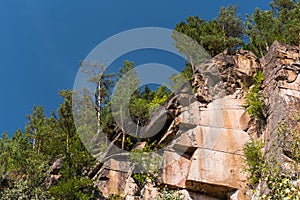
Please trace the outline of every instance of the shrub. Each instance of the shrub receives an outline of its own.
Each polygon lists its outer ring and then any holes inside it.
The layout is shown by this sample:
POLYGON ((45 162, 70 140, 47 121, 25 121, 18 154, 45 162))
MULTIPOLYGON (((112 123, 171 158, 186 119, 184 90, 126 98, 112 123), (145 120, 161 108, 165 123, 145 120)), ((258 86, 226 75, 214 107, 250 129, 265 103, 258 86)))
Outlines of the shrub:
POLYGON ((246 95, 245 100, 245 106, 246 110, 251 117, 252 118, 259 120, 264 119, 263 108, 264 110, 264 100, 262 92, 262 85, 264 78, 262 71, 258 71, 253 77, 253 83, 250 89, 246 95))
MULTIPOLYGON (((263 144, 260 140, 256 140, 251 139, 250 142, 246 143, 243 148, 246 159, 245 160, 245 166, 244 170, 248 173, 249 184, 253 189, 259 181, 263 182, 265 187, 267 187, 267 193, 263 194, 260 194, 259 198, 266 200, 288 199, 299 200, 300 195, 300 191, 294 180, 300 179, 299 174, 296 170, 296 173, 291 170, 284 169, 282 164, 279 158, 275 156, 274 157, 264 158, 260 150, 263 146, 263 144)), ((283 148, 281 139, 284 133, 289 133, 292 139, 289 145, 291 151, 291 155, 295 162, 295 166, 299 165, 300 151, 300 137, 296 130, 287 130, 286 124, 280 123, 277 130, 277 135, 279 142, 278 148, 283 148)))
POLYGON ((262 170, 265 164, 262 153, 261 154, 261 149, 263 146, 264 145, 262 141, 258 140, 256 141, 253 139, 251 139, 250 142, 246 143, 243 148, 244 153, 246 158, 245 159, 245 165, 246 165, 244 170, 249 173, 249 177, 248 175, 249 180, 248 184, 252 187, 254 187, 259 181, 262 175, 262 170))
POLYGON ((93 183, 90 179, 84 178, 72 178, 65 181, 60 181, 57 186, 52 186, 49 188, 49 192, 53 198, 58 199, 72 199, 77 200, 75 199, 81 200, 85 200, 92 199, 93 197, 93 192, 94 188, 93 183))
POLYGON ((152 150, 156 144, 156 142, 152 142, 154 143, 147 144, 143 149, 139 150, 132 150, 130 153, 129 160, 133 163, 135 168, 140 173, 134 173, 132 177, 138 185, 140 189, 141 188, 145 185, 147 179, 153 181, 151 182, 156 182, 158 177, 157 176, 159 168, 161 161, 161 157, 159 157, 156 153, 152 152, 152 150))
POLYGON ((165 188, 164 187, 160 193, 159 193, 157 198, 155 199, 160 200, 182 200, 186 197, 178 190, 173 190, 166 187, 165 188))

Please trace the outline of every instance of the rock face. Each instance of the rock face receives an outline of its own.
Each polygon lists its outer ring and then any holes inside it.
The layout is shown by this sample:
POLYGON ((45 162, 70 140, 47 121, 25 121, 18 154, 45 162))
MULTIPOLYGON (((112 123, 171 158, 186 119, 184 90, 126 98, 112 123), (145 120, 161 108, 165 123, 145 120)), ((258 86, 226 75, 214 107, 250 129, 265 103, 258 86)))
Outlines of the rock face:
MULTIPOLYGON (((179 120, 179 130, 168 149, 165 150, 162 177, 162 183, 177 187, 199 192, 216 197, 223 198, 227 197, 229 193, 237 189, 243 189, 244 185, 245 177, 240 170, 242 167, 242 147, 248 140, 248 134, 241 129, 239 121, 244 112, 242 99, 238 99, 233 95, 228 95, 223 98, 215 100, 207 104, 207 108, 203 109, 192 109, 195 113, 192 115, 193 120, 181 120, 181 115, 175 119, 179 120), (190 126, 195 128, 185 130, 180 127, 181 123, 186 123, 191 122, 190 126), (194 119, 198 119, 196 122, 194 119)), ((184 127, 188 126, 185 124, 184 127)))
MULTIPOLYGON (((222 53, 196 67, 191 82, 190 88, 186 87, 175 94, 165 104, 165 109, 158 112, 166 115, 167 124, 161 125, 161 115, 157 115, 144 130, 143 135, 150 134, 153 139, 151 130, 159 126, 163 128, 155 140, 159 141, 157 145, 162 161, 158 175, 158 185, 147 182, 142 190, 138 190, 138 184, 132 179, 133 167, 124 156, 116 156, 107 161, 94 178, 103 195, 107 197, 111 194, 121 194, 126 199, 155 199, 157 195, 157 190, 166 185, 171 188, 179 189, 186 199, 216 200, 221 199, 241 200, 251 198, 244 195, 247 193, 246 174, 242 172, 243 166, 243 145, 249 141, 249 135, 253 129, 253 122, 245 111, 244 106, 245 92, 242 85, 251 83, 251 78, 256 71, 262 68, 265 76, 264 85, 264 92, 266 108, 266 122, 262 137, 264 138, 267 144, 266 149, 267 153, 273 151, 270 141, 274 140, 278 123, 283 120, 287 121, 290 127, 296 127, 292 120, 292 111, 300 109, 300 76, 299 49, 295 47, 288 47, 279 43, 275 42, 266 56, 258 60, 252 52, 241 50, 232 56, 222 53)), ((141 142, 136 148, 145 143, 141 142)))
POLYGON ((56 185, 58 181, 61 177, 61 174, 60 176, 59 171, 62 169, 63 165, 63 160, 61 159, 57 159, 52 165, 48 172, 48 176, 46 177, 44 182, 45 182, 46 187, 48 188, 53 185, 56 185))
POLYGON ((299 52, 299 48, 295 47, 289 47, 278 42, 274 42, 269 51, 267 55, 261 59, 261 64, 262 62, 265 77, 264 84, 264 93, 266 106, 267 110, 266 109, 267 117, 266 130, 264 134, 265 140, 267 141, 274 137, 279 123, 285 121, 287 125, 291 128, 297 128, 296 124, 289 124, 294 121, 292 119, 294 116, 300 109, 300 76, 298 76, 300 71, 299 52))
MULTIPOLYGON (((294 117, 299 114, 300 108, 300 78, 299 74, 300 70, 299 49, 298 47, 289 47, 278 42, 274 42, 266 56, 260 59, 263 68, 263 72, 265 77, 263 86, 264 90, 263 90, 265 101, 266 122, 264 128, 263 135, 261 136, 264 140, 266 145, 264 150, 266 159, 272 160, 272 159, 276 158, 276 162, 281 163, 281 167, 290 171, 293 160, 289 158, 290 154, 289 144, 291 141, 288 130, 296 130, 297 133, 300 133, 300 127, 294 117), (286 126, 284 133, 280 133, 285 137, 278 137, 278 129, 281 123, 286 126)), ((264 187, 263 183, 257 187, 261 189, 261 194, 267 193, 268 189, 264 187)))

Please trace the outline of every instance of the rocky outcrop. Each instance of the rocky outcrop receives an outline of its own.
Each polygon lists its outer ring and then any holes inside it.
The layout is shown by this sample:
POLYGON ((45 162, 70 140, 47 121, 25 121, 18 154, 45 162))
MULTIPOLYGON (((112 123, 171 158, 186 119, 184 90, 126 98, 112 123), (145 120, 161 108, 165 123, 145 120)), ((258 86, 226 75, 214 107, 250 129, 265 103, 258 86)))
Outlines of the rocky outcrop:
MULTIPOLYGON (((111 194, 122 194, 125 199, 154 199, 159 189, 165 186, 179 190, 188 199, 202 199, 212 200, 223 199, 240 200, 252 198, 245 195, 248 189, 246 183, 246 174, 242 172, 243 166, 243 146, 257 128, 254 122, 246 112, 244 108, 245 96, 244 85, 250 85, 253 74, 262 68, 265 78, 263 86, 266 106, 265 111, 266 121, 257 137, 262 137, 266 142, 266 153, 278 153, 284 157, 288 156, 288 146, 280 152, 274 150, 275 136, 278 125, 281 121, 285 121, 289 127, 298 128, 292 119, 293 111, 300 110, 300 77, 299 49, 295 47, 288 47, 279 43, 275 42, 266 56, 258 60, 252 52, 241 50, 234 55, 229 55, 222 53, 196 67, 191 83, 172 96, 165 104, 165 108, 156 113, 147 127, 143 128, 141 132, 143 136, 147 136, 158 141, 155 152, 162 160, 158 174, 158 180, 155 185, 149 179, 142 190, 132 177, 135 172, 133 164, 128 161, 128 154, 113 157, 106 162, 94 178, 96 183, 106 198, 111 194), (152 132, 160 133, 154 136, 152 132), (160 126, 162 130, 155 130, 160 126)), ((135 148, 142 148, 146 144, 142 140, 135 148)))
MULTIPOLYGON (((248 134, 241 129, 239 121, 244 112, 242 99, 238 99, 233 95, 228 95, 223 98, 215 100, 207 104, 206 108, 199 109, 200 103, 193 103, 191 106, 195 108, 194 104, 198 104, 198 109, 192 109, 194 113, 187 115, 191 117, 182 117, 182 114, 175 119, 179 121, 179 130, 172 142, 164 152, 164 162, 162 176, 162 183, 177 187, 200 192, 214 197, 225 198, 231 192, 238 189, 243 189, 244 185, 245 177, 239 169, 242 168, 242 147, 248 140, 248 134), (186 129, 188 122, 190 128, 186 129), (182 129, 181 123, 184 124, 182 129)), ((182 110, 188 110, 187 108, 182 110)))
POLYGON ((45 179, 45 184, 46 188, 49 188, 51 186, 56 185, 61 177, 61 174, 59 173, 63 166, 63 160, 61 159, 57 159, 52 165, 48 171, 47 176, 45 179))
MULTIPOLYGON (((261 59, 261 64, 262 62, 265 77, 264 82, 264 95, 265 99, 267 120, 266 125, 266 130, 264 133, 264 137, 266 141, 270 140, 276 133, 279 123, 285 121, 285 124, 291 128, 297 128, 295 123, 289 124, 294 121, 293 119, 294 115, 300 110, 300 76, 298 76, 300 69, 299 52, 299 48, 295 47, 289 47, 278 42, 274 42, 269 51, 267 55, 261 59)), ((271 150, 270 147, 267 148, 271 150)))
MULTIPOLYGON (((264 127, 263 133, 261 137, 265 143, 264 152, 265 158, 271 162, 280 163, 280 167, 285 170, 290 171, 292 170, 294 161, 290 156, 291 151, 289 145, 291 142, 290 131, 293 130, 300 134, 300 128, 299 123, 296 122, 295 117, 299 115, 300 107, 300 76, 298 75, 300 71, 299 48, 297 47, 291 47, 280 43, 276 41, 270 48, 266 56, 260 59, 264 75, 263 92, 265 100, 265 109, 266 121, 264 127), (284 129, 282 133, 279 133, 279 127, 284 124, 284 129)), ((266 188, 263 181, 261 181, 257 188, 260 188, 258 193, 263 194, 268 193, 268 188, 266 188)))

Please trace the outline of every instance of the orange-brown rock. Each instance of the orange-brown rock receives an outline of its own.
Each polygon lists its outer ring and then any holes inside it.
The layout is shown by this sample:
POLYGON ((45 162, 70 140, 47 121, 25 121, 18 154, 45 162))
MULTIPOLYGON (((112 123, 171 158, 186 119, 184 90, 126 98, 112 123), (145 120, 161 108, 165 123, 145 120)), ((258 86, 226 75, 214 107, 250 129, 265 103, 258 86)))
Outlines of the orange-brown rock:
MULTIPOLYGON (((232 200, 257 199, 260 193, 267 191, 262 180, 258 186, 257 193, 247 189, 246 180, 247 174, 243 173, 244 164, 243 145, 252 137, 261 137, 267 145, 261 151, 267 158, 272 156, 278 158, 284 168, 290 171, 293 160, 289 156, 289 135, 284 136, 284 140, 278 141, 277 130, 279 123, 285 122, 288 129, 295 129, 300 132, 299 127, 293 118, 295 113, 300 110, 300 75, 299 48, 286 46, 275 41, 266 56, 258 60, 252 52, 240 50, 234 55, 228 55, 224 52, 198 66, 194 66, 195 70, 190 84, 194 89, 195 94, 191 93, 190 87, 182 87, 182 90, 170 97, 163 108, 154 113, 149 124, 141 129, 142 136, 158 141, 157 148, 161 148, 159 154, 163 159, 158 177, 160 186, 148 182, 140 192, 140 196, 136 197, 136 184, 131 177, 132 171, 130 163, 121 157, 115 158, 104 164, 98 175, 97 184, 104 195, 124 193, 127 199, 155 199, 160 188, 165 185, 178 190, 185 195, 185 199, 198 199, 209 200, 228 199, 232 200), (252 76, 258 69, 262 69, 265 77, 263 85, 263 95, 265 99, 264 118, 256 122, 245 112, 244 105, 245 92, 243 89, 245 84, 251 83, 252 76), (285 143, 279 148, 278 144, 285 143)), ((145 145, 146 138, 137 145, 136 150, 145 145)))

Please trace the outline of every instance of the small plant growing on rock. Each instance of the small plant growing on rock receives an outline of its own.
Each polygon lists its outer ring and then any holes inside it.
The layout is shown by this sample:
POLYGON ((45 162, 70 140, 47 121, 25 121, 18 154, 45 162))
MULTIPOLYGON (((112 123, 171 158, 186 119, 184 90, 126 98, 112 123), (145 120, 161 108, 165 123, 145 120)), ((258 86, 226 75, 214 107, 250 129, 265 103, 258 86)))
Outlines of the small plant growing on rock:
POLYGON ((244 106, 249 115, 253 118, 257 120, 261 120, 264 119, 264 115, 263 111, 264 107, 264 100, 262 92, 262 85, 264 78, 262 71, 258 71, 254 76, 253 79, 253 83, 245 97, 245 106, 244 106))
POLYGON ((157 182, 158 175, 158 170, 161 162, 161 158, 153 152, 152 152, 155 145, 156 145, 156 141, 152 142, 154 143, 147 144, 144 148, 139 150, 135 149, 131 151, 129 159, 134 165, 135 169, 139 171, 141 173, 135 173, 131 176, 138 185, 140 189, 143 188, 147 180, 151 181, 152 182, 157 182))
POLYGON ((262 141, 258 140, 251 139, 250 142, 246 143, 243 148, 244 153, 246 158, 245 160, 245 164, 246 166, 244 170, 249 174, 248 179, 249 177, 249 181, 248 183, 250 187, 254 187, 259 181, 262 175, 262 169, 264 168, 265 164, 265 162, 262 154, 261 149, 264 145, 262 141))
MULTIPOLYGON (((297 179, 299 182, 299 172, 297 169, 300 163, 300 149, 299 151, 300 143, 300 137, 296 130, 288 130, 287 126, 283 123, 279 123, 277 133, 278 148, 283 148, 285 144, 282 138, 285 134, 289 134, 291 137, 291 141, 289 145, 291 152, 291 157, 294 161, 296 168, 294 169, 286 169, 283 165, 280 160, 277 156, 277 154, 273 157, 264 157, 260 150, 263 146, 262 142, 258 140, 251 139, 250 142, 246 143, 243 149, 246 158, 245 161, 245 170, 248 174, 249 186, 254 189, 258 183, 263 184, 266 190, 259 194, 259 198, 264 200, 268 200, 287 199, 299 200, 300 194, 300 189, 298 184, 297 186, 297 179)), ((300 121, 297 117, 298 124, 300 121)))
POLYGON ((164 188, 163 188, 156 199, 157 200, 182 200, 186 197, 178 190, 176 190, 170 189, 166 187, 164 188))
POLYGON ((109 196, 108 199, 111 200, 122 200, 125 198, 121 195, 117 194, 113 194, 109 196))

